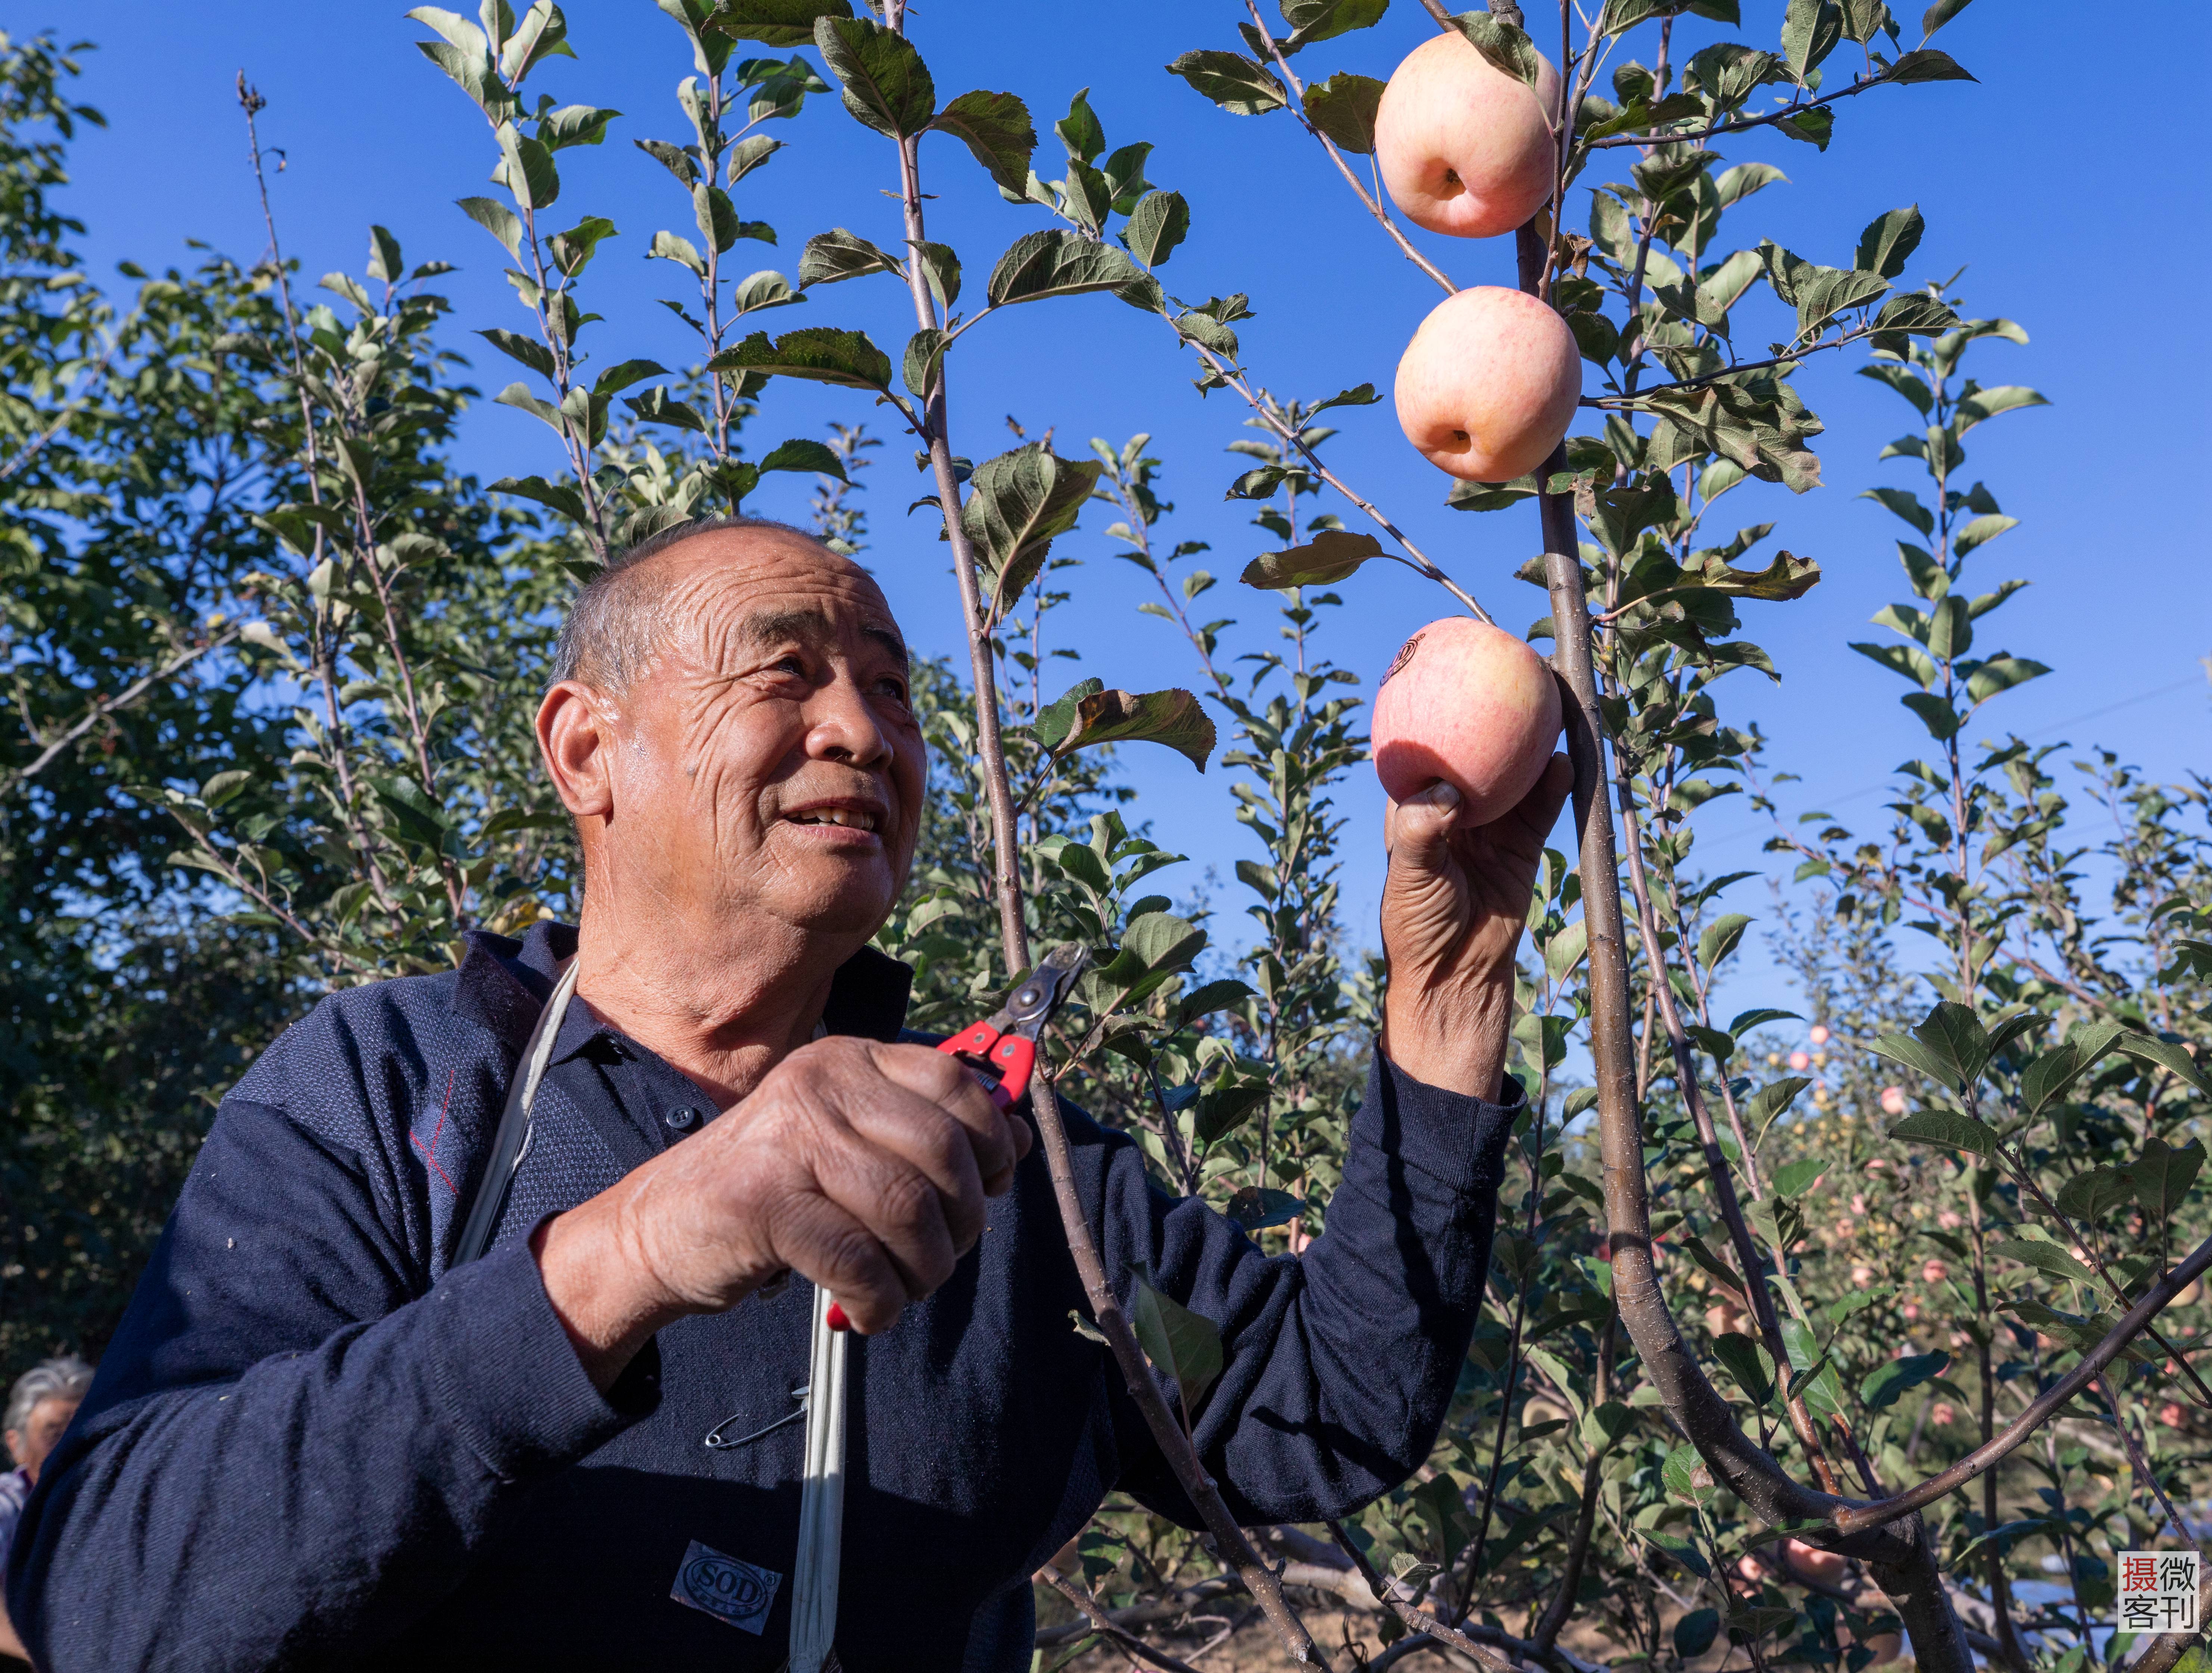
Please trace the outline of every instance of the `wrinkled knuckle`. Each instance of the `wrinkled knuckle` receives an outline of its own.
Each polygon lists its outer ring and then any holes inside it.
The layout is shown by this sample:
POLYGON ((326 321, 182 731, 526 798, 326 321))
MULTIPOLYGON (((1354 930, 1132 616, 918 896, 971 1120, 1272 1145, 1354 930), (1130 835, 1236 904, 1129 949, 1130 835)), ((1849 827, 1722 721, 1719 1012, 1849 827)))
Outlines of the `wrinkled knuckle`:
POLYGON ((930 1179, 920 1173, 902 1169, 887 1181, 878 1194, 879 1207, 887 1225, 909 1232, 925 1227, 938 1215, 939 1193, 930 1179))

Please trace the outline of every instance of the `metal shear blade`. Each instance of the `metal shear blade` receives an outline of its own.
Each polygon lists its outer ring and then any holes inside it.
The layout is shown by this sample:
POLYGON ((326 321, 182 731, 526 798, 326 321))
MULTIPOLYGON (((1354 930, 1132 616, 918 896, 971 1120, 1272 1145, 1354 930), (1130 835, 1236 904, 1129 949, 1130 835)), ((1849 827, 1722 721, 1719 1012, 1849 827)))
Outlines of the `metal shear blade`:
POLYGON ((1001 1009, 942 1043, 938 1049, 988 1072, 989 1079, 979 1072, 998 1107, 1007 1108, 1025 1094, 1036 1064, 1036 1040, 1090 962, 1090 950, 1080 943, 1066 943, 1052 950, 1016 989, 1001 1009))

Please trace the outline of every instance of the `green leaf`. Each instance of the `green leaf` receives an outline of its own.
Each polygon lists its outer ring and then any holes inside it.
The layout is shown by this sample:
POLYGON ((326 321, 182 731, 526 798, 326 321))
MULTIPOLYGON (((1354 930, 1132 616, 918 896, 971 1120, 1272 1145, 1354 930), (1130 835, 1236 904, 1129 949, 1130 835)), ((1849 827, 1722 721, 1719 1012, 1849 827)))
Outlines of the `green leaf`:
POLYGON ((580 144, 598 145, 603 143, 608 125, 623 113, 619 111, 580 105, 555 108, 537 118, 537 137, 550 152, 580 144))
POLYGON ((987 617, 994 622, 1025 589, 1044 562, 1053 538, 1073 527, 1103 465, 1098 461, 1076 462, 1057 458, 1041 441, 1024 445, 987 461, 975 471, 961 521, 988 584, 987 617))
POLYGON ((1833 0, 1788 0, 1780 36, 1783 57, 1795 79, 1802 82, 1809 70, 1818 66, 1841 39, 1841 17, 1833 0))
POLYGON ((1193 1135, 1201 1147, 1210 1147, 1268 1103, 1272 1090, 1265 1080, 1227 1080, 1203 1090, 1193 1116, 1193 1135))
POLYGON ((762 135, 753 135, 734 144, 726 155, 725 165, 725 184, 732 188, 763 164, 778 150, 783 148, 784 142, 762 135))
POLYGON ((1148 1360, 1176 1385, 1186 1414, 1195 1414, 1205 1393, 1220 1374, 1224 1363, 1219 1326, 1161 1293, 1153 1286, 1149 1271, 1141 1264, 1131 1263, 1130 1323, 1148 1360))
POLYGON ((614 222, 601 216, 586 216, 570 229, 549 235, 545 242, 556 267, 564 277, 573 278, 580 275, 592 259, 599 244, 617 233, 614 222))
POLYGON ((799 284, 804 289, 878 273, 888 273, 905 277, 904 267, 897 259, 866 240, 841 227, 810 238, 805 245, 799 266, 799 284))
POLYGON ((1741 1333, 1726 1332, 1715 1339, 1714 1354, 1728 1370, 1754 1407, 1765 1408, 1771 1403, 1774 1391, 1774 1364, 1765 1348, 1741 1333))
POLYGON ((2080 1076, 2109 1053, 2123 1031, 2118 1025, 2106 1024, 2077 1025, 2063 1043, 2043 1053, 2027 1065, 2021 1076, 2021 1096, 2029 1115, 2038 1115, 2063 1094, 2080 1076))
POLYGON ((1904 1393, 1942 1374, 1951 1362, 1948 1353, 1940 1351, 1886 1360, 1862 1381, 1859 1396, 1870 1409, 1881 1410, 1894 1403, 1904 1393))
POLYGON ((688 240, 665 229, 655 233, 647 252, 648 257, 674 261, 703 277, 708 265, 696 246, 688 240))
POLYGON ((523 222, 510 209, 493 199, 482 197, 471 197, 457 200, 458 204, 471 218, 498 239, 515 259, 520 261, 520 243, 524 232, 523 222))
POLYGON ((1787 1202, 1794 1200, 1808 1192, 1827 1168, 1828 1164, 1819 1157, 1808 1157, 1786 1164, 1772 1175, 1772 1183, 1774 1193, 1787 1202))
POLYGON ((1306 1208, 1304 1200, 1285 1190, 1247 1185, 1234 1192, 1224 1207, 1224 1212, 1231 1221, 1248 1232, 1301 1220, 1306 1208))
POLYGON ((1996 1132, 1980 1121, 1960 1113, 1941 1110, 1923 1110, 1894 1122, 1887 1131, 1890 1137, 1972 1152, 1987 1159, 1995 1154, 1999 1141, 1996 1132))
POLYGON ((1648 1543, 1700 1579, 1710 1579, 1711 1565, 1693 1542, 1686 1536, 1664 1528, 1654 1527, 1638 1530, 1648 1543))
POLYGON ((571 484, 550 483, 539 476, 520 478, 501 478, 489 484, 490 491, 512 495, 550 508, 579 524, 589 524, 590 517, 580 491, 571 484))
POLYGON ((1053 751, 1058 756, 1091 745, 1119 741, 1152 741, 1186 755, 1203 773, 1216 741, 1215 727, 1193 693, 1178 688, 1137 695, 1109 688, 1080 700, 1068 733, 1053 751))
POLYGON ((2179 1043, 2125 1032, 2116 1040, 2116 1049, 2132 1058, 2167 1070, 2203 1093, 2212 1094, 2212 1085, 2187 1049, 2179 1043))
POLYGON ((1747 1101, 1744 1112, 1747 1123, 1757 1126, 1757 1135, 1753 1141, 1754 1152, 1763 1141, 1765 1131, 1811 1083, 1810 1078, 1792 1076, 1781 1079, 1761 1088, 1747 1101))
POLYGON ((665 368, 653 362, 642 359, 631 359, 618 363, 602 371, 592 385, 592 393, 597 396, 611 396, 651 376, 665 375, 665 368))
POLYGON ((709 427, 703 417, 690 405, 670 397, 665 388, 656 387, 638 397, 626 398, 623 403, 642 423, 663 424, 704 434, 709 427))
POLYGON ((763 270, 750 275, 733 288, 732 301, 734 312, 739 314, 772 307, 802 303, 807 300, 803 293, 795 290, 783 275, 773 270, 763 270))
POLYGON ((1340 530, 1327 530, 1317 534, 1310 544, 1255 557, 1239 575, 1245 584, 1268 590, 1334 583, 1349 576, 1368 560, 1383 555, 1380 543, 1370 534, 1340 530))
POLYGON ((1245 999, 1255 996, 1255 990, 1243 982, 1231 978, 1210 981, 1182 998, 1176 1007, 1177 1022, 1183 1023, 1241 1004, 1245 999))
POLYGON ((1752 919, 1748 914, 1727 914, 1705 929, 1699 939, 1698 954, 1699 965, 1709 973, 1736 947, 1752 919))
POLYGON ((512 122, 502 122, 495 131, 503 160, 491 178, 511 192, 519 208, 534 211, 546 208, 557 200, 560 189, 559 176, 550 149, 536 139, 522 135, 512 122))
POLYGON ((1223 51, 1207 50, 1186 52, 1166 66, 1168 71, 1186 80, 1193 88, 1229 113, 1242 115, 1262 114, 1287 106, 1289 97, 1283 85, 1271 71, 1243 55, 1223 51))
POLYGON ((1891 66, 1887 79, 1900 83, 1954 80, 1972 81, 1977 79, 1944 52, 1933 49, 1923 48, 1904 53, 1891 66))
POLYGON ((554 374, 555 362, 551 351, 544 344, 504 328, 480 329, 477 333, 509 356, 550 379, 554 374))
POLYGON ((763 474, 773 471, 810 472, 830 476, 840 481, 849 481, 843 460, 828 446, 817 441, 794 438, 785 441, 758 461, 757 470, 763 474))
POLYGON ((2148 1218, 2163 1223, 2180 1207, 2203 1165, 2206 1153, 2201 1140, 2192 1139, 2185 1147, 2172 1148, 2154 1135, 2146 1137, 2142 1153, 2126 1170, 2139 1205, 2148 1218))
POLYGON ((1164 911, 1142 912, 1132 919, 1125 929, 1115 962, 1127 958, 1146 972, 1170 973, 1186 968, 1206 945, 1205 933, 1184 919, 1164 911))
POLYGON ((1727 1025, 1726 1031, 1732 1037, 1740 1037, 1749 1030, 1771 1021, 1788 1019, 1802 1019, 1800 1013, 1771 1007, 1757 1007, 1738 1013, 1727 1025))
POLYGON ((1093 242, 1073 230, 1062 228, 1037 231, 1018 240, 999 260, 987 283, 987 299, 995 307, 1118 288, 1144 277, 1143 272, 1124 251, 1109 245, 1093 242))
POLYGON ((931 125, 935 111, 935 85, 920 55, 906 39, 866 19, 825 15, 816 18, 813 39, 826 64, 839 81, 845 107, 861 124, 888 137, 901 137, 920 133, 931 125))
POLYGON ((2087 1265, 2056 1244, 2027 1239, 1996 1241, 1988 1245, 1988 1253, 2026 1265, 2062 1280, 2094 1285, 2096 1278, 2087 1265))
POLYGON ((1720 1617, 1712 1607, 1702 1607, 1683 1615, 1673 1627, 1673 1642, 1677 1656, 1686 1663, 1704 1655, 1711 1647, 1718 1634, 1720 1617))
POLYGON ((994 180, 1006 192, 1019 198, 1025 192, 1036 135, 1026 106, 1015 94, 978 91, 964 93, 952 100, 928 123, 931 128, 960 138, 994 180))
POLYGON ((393 284, 400 283, 407 276, 398 240, 387 229, 379 225, 371 225, 371 252, 367 269, 369 277, 393 284))
POLYGON ((1982 422, 2006 411, 2049 405, 2048 400, 2034 389, 2021 386, 2000 386, 1984 389, 1974 389, 1960 399, 1954 411, 1954 433, 1960 436, 1982 422))
POLYGON ((902 354, 902 381, 917 399, 926 404, 933 398, 934 388, 940 379, 944 356, 949 342, 949 333, 936 327, 916 332, 909 339, 902 354))
POLYGON ((1907 259, 1919 244, 1924 232, 1924 220, 1916 205, 1888 211, 1869 224, 1861 235, 1854 265, 1858 270, 1893 280, 1900 274, 1907 259))
POLYGON ((1603 1451, 1617 1443, 1633 1427, 1634 1416, 1630 1408, 1621 1402, 1607 1401, 1589 1410, 1582 1419, 1579 1429, 1581 1439, 1594 1451, 1603 1451))
POLYGON ((1279 0, 1280 11, 1293 32, 1281 48, 1286 57, 1313 43, 1374 26, 1386 12, 1389 0, 1279 0))
POLYGON ((708 362, 708 369, 721 374, 746 373, 785 376, 882 392, 889 390, 892 372, 889 359, 861 332, 830 327, 810 327, 787 333, 772 342, 765 332, 754 333, 708 362))
POLYGON ((2130 1175, 2124 1170, 2103 1165, 2083 1171, 2069 1178, 2055 1195, 2055 1204, 2070 1218, 2081 1221, 2097 1221, 2113 1208, 2130 1200, 2134 1189, 2130 1175))
POLYGON ((2028 660, 1999 655, 1974 666, 1966 681, 1968 694, 1977 705, 2005 690, 2012 689, 2051 672, 2047 666, 2028 660))
POLYGON ((1137 262, 1148 270, 1164 263, 1190 230, 1190 214, 1187 202, 1179 192, 1156 191, 1147 193, 1134 207, 1120 236, 1137 262))
POLYGON ((378 800, 393 822, 397 834, 404 843, 436 852, 443 852, 448 826, 444 809, 414 781, 396 776, 379 775, 370 780, 378 800))
MULTIPOLYGON (((1033 735, 1048 751, 1055 752, 1074 721, 1080 700, 1104 690, 1103 680, 1094 677, 1085 679, 1039 711, 1032 727, 1033 735)), ((1064 870, 1067 859, 1081 860, 1076 850, 1085 845, 1074 844, 1062 849, 1064 870)), ((1103 893, 1108 887, 1103 868, 1094 886, 1103 893)))
POLYGON ((1360 155, 1371 154, 1374 149, 1374 131, 1379 102, 1386 83, 1370 76, 1341 71, 1307 88, 1303 109, 1310 124, 1343 150, 1360 155))
POLYGON ((817 19, 852 17, 849 0, 723 0, 706 22, 707 28, 738 40, 749 40, 780 48, 813 43, 817 19))
POLYGON ((1470 11, 1453 15, 1452 23, 1494 68, 1534 89, 1543 60, 1528 34, 1520 27, 1487 11, 1470 11))
POLYGON ((1970 3, 1972 0, 1936 0, 1926 9, 1922 21, 1923 40, 1930 38, 1970 3))

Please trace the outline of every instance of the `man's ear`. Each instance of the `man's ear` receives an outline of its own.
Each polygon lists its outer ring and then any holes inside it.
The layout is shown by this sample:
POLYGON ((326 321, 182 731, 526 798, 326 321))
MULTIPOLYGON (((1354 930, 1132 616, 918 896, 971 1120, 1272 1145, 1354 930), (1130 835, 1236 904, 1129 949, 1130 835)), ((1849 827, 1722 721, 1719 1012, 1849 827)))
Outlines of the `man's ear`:
POLYGON ((614 810, 609 759, 612 745, 611 715, 601 696, 578 680, 556 683, 544 696, 536 718, 536 732, 546 768, 566 808, 577 819, 607 816, 614 810))

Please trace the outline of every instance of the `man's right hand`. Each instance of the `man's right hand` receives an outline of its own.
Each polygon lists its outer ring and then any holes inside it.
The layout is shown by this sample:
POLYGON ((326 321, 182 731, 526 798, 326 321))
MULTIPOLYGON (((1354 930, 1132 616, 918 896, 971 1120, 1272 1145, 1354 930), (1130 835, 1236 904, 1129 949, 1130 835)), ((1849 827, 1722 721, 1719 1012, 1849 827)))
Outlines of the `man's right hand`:
POLYGON ((793 1051, 746 1098, 694 1137, 634 1171, 614 1187, 542 1226, 532 1242, 549 1297, 594 1383, 604 1392, 654 1332, 681 1316, 726 1310, 787 1269, 829 1289, 863 1334, 887 1329, 904 1307, 941 1286, 984 1231, 985 1198, 1005 1193, 1033 1140, 1025 1122, 1000 1110, 957 1060, 927 1048, 835 1037, 793 1051))

